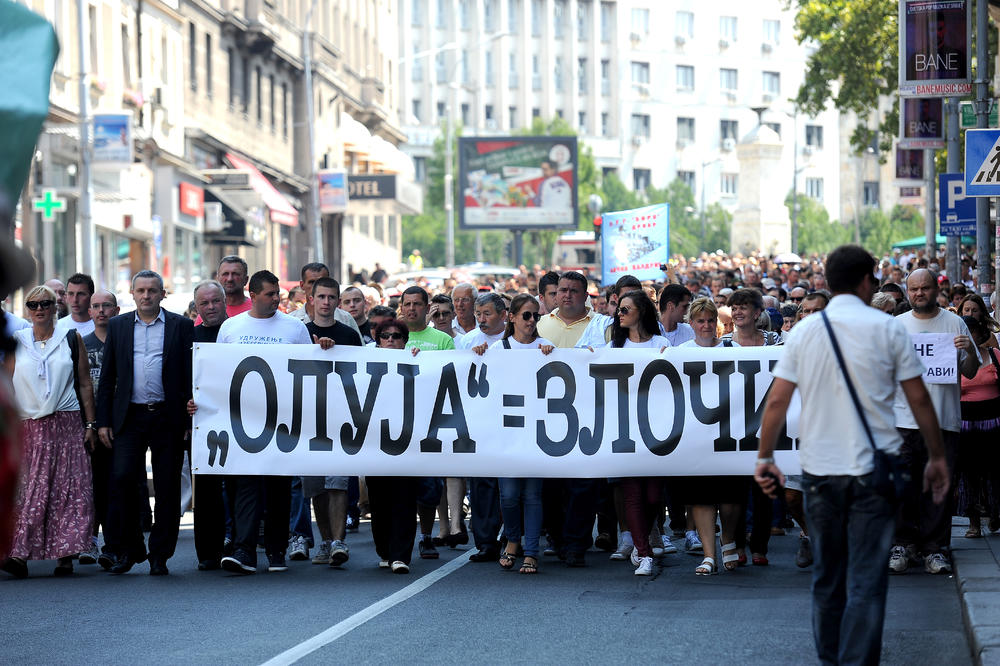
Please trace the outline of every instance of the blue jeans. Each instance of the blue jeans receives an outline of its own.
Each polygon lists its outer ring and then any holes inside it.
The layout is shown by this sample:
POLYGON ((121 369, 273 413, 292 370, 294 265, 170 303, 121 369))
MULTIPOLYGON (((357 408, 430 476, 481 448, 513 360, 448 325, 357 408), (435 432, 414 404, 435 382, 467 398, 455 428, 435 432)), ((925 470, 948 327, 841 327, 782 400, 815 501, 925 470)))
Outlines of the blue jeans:
POLYGON ((291 492, 289 530, 292 536, 302 536, 306 538, 309 547, 313 547, 314 543, 310 507, 310 502, 304 497, 301 477, 292 477, 291 486, 291 492))
POLYGON ((536 558, 539 556, 539 538, 542 525, 542 480, 537 478, 499 478, 501 508, 503 519, 504 535, 509 542, 519 543, 523 534, 525 539, 524 546, 524 555, 536 558))
POLYGON ((896 507, 871 489, 871 476, 814 476, 803 472, 803 489, 805 497, 805 512, 815 560, 813 570, 813 632, 819 660, 824 664, 877 664, 879 660, 888 584, 887 554, 891 545, 895 526, 896 507))

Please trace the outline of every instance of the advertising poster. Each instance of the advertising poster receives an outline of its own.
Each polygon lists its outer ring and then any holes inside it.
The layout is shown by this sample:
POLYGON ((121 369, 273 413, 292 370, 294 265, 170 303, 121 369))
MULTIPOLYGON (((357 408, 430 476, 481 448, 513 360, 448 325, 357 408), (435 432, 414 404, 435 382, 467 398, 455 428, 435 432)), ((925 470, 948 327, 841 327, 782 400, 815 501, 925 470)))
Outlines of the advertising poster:
POLYGON ((94 142, 93 157, 93 163, 106 163, 129 164, 133 163, 132 136, 132 113, 103 113, 94 115, 93 124, 94 128, 93 137, 94 142))
POLYGON ((669 204, 663 203, 626 211, 602 214, 602 285, 612 285, 623 275, 630 274, 641 280, 662 280, 665 274, 659 267, 669 259, 669 204))
POLYGON ((324 214, 346 213, 348 201, 348 186, 346 169, 328 169, 318 171, 319 201, 320 211, 324 214))
POLYGON ((907 149, 896 147, 896 172, 895 176, 897 181, 924 181, 924 151, 921 149, 907 149))
POLYGON ((577 137, 460 137, 459 142, 459 221, 462 228, 577 228, 577 137))
POLYGON ((900 103, 900 123, 899 144, 900 148, 919 149, 925 148, 938 149, 945 147, 943 115, 943 98, 901 98, 900 103))
POLYGON ((905 96, 945 96, 971 94, 971 21, 969 0, 901 0, 899 7, 900 42, 899 93, 905 96))

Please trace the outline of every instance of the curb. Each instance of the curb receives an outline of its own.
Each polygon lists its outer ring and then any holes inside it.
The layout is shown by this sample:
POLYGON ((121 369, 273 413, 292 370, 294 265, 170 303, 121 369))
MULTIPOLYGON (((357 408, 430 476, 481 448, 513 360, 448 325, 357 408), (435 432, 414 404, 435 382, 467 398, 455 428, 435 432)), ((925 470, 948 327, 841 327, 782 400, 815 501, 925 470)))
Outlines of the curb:
POLYGON ((961 605, 964 624, 973 662, 977 665, 1000 664, 1000 565, 993 549, 1000 549, 1000 534, 991 534, 984 530, 984 537, 977 539, 967 539, 964 535, 969 523, 965 518, 956 518, 953 525, 952 542, 952 558, 955 569, 955 579, 961 605))

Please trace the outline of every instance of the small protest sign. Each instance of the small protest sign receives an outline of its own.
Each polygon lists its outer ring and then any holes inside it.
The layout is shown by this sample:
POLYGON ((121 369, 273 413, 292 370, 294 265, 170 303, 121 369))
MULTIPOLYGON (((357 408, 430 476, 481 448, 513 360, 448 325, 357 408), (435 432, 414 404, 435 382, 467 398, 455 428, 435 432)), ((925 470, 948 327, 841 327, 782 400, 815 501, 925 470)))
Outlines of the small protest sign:
POLYGON ((911 335, 914 348, 926 368, 923 377, 926 384, 953 384, 958 382, 958 371, 957 350, 954 344, 954 336, 947 333, 921 333, 911 335))

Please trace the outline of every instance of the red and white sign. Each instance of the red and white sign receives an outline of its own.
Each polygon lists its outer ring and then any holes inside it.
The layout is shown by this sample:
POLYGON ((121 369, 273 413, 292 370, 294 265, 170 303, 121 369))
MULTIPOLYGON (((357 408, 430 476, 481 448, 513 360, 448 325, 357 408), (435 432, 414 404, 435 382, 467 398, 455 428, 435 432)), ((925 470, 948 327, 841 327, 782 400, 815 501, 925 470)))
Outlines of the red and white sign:
POLYGON ((203 188, 183 182, 179 185, 180 194, 179 199, 179 206, 180 212, 196 218, 202 218, 204 214, 204 192, 203 188))

